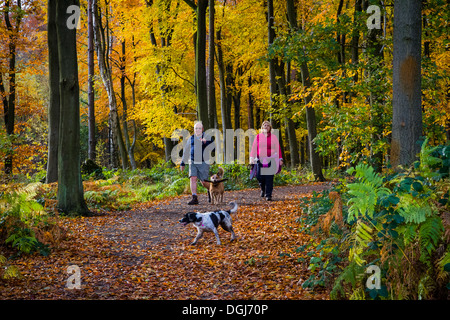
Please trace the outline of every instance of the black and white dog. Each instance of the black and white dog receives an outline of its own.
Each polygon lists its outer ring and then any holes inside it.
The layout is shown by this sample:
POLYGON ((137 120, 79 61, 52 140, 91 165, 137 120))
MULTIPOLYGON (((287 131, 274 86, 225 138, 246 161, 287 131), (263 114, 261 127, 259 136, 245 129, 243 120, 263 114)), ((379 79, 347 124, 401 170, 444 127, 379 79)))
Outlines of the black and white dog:
POLYGON ((232 220, 230 214, 236 212, 238 208, 237 202, 233 202, 229 203, 233 208, 227 211, 223 210, 219 210, 212 212, 207 212, 203 213, 197 212, 188 212, 179 222, 185 226, 190 223, 193 223, 196 228, 198 232, 197 235, 191 245, 195 245, 200 238, 202 237, 204 232, 214 232, 217 240, 217 244, 221 246, 221 243, 218 232, 217 228, 219 225, 225 230, 231 233, 231 241, 235 240, 236 236, 233 230, 232 224, 232 220))

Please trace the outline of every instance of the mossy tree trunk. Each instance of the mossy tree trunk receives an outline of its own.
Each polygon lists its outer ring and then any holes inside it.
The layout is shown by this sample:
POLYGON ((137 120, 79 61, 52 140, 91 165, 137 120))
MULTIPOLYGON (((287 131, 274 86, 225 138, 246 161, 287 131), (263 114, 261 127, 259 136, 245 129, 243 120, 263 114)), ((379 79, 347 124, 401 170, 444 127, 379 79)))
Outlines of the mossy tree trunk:
MULTIPOLYGON (((58 208, 61 212, 72 215, 87 215, 89 211, 84 200, 83 186, 82 184, 80 162, 80 116, 79 93, 78 70, 76 44, 76 29, 68 26, 67 21, 70 15, 67 12, 67 8, 72 5, 79 6, 79 0, 49 0, 49 7, 56 6, 57 49, 59 53, 58 63, 59 67, 60 113, 60 123, 58 153, 58 190, 57 194, 58 208)), ((49 68, 53 68, 52 64, 49 68)))

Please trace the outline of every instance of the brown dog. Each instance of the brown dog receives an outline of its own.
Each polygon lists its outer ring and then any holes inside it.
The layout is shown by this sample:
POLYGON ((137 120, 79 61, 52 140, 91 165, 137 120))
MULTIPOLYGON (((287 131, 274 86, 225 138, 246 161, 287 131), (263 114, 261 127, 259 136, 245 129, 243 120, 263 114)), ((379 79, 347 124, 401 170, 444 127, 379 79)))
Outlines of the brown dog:
POLYGON ((223 179, 223 176, 224 172, 223 168, 219 167, 218 172, 210 177, 210 180, 205 180, 210 183, 209 190, 212 201, 212 204, 218 204, 222 202, 223 202, 224 187, 224 183, 222 183, 228 179, 223 179))

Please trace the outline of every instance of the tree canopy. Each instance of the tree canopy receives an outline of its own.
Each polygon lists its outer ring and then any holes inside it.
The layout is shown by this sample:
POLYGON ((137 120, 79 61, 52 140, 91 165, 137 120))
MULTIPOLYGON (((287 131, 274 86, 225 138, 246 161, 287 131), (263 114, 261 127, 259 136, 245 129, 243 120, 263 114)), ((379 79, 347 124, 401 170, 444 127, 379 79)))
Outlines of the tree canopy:
MULTIPOLYGON (((208 126, 224 129, 258 128, 262 120, 269 118, 282 133, 284 152, 289 163, 303 165, 311 159, 305 155, 311 147, 320 154, 321 165, 342 168, 364 161, 381 167, 389 164, 392 126, 393 48, 393 2, 343 1, 269 1, 273 10, 273 27, 268 28, 268 4, 264 1, 227 0, 215 2, 214 27, 214 43, 209 43, 208 3, 189 1, 155 1, 85 0, 80 3, 80 20, 77 32, 81 113, 81 160, 88 158, 88 117, 88 78, 93 78, 95 127, 97 155, 95 161, 105 166, 128 168, 132 160, 139 167, 146 167, 163 159, 172 134, 178 128, 191 128, 194 121, 208 115, 208 126), (95 3, 94 17, 98 15, 98 38, 95 43, 96 52, 93 62, 88 62, 88 4, 95 3), (308 145, 308 120, 304 113, 309 110, 315 111, 317 134, 308 145), (379 28, 368 28, 368 19, 374 19, 372 11, 367 11, 369 3, 380 8, 379 28), (216 106, 207 110, 206 80, 212 73, 214 88, 210 91, 216 106), (106 85, 102 74, 109 74, 112 83, 106 85), (207 58, 213 52, 215 56, 212 66, 207 63, 207 58), (90 76, 87 67, 94 62, 94 74, 90 76), (268 39, 269 29, 273 37, 272 44, 268 39), (111 127, 111 119, 116 118, 117 124, 111 127), (272 65, 275 77, 269 77, 272 65), (114 97, 116 108, 110 105, 114 97)), ((1 133, 2 172, 35 173, 46 163, 48 85, 47 10, 45 1, 7 1, 2 6, 3 16, 1 28, 3 122, 1 133)), ((433 144, 444 143, 449 136, 448 99, 449 61, 447 29, 448 11, 444 10, 442 1, 426 1, 421 8, 422 96, 423 136, 427 136, 433 144)))

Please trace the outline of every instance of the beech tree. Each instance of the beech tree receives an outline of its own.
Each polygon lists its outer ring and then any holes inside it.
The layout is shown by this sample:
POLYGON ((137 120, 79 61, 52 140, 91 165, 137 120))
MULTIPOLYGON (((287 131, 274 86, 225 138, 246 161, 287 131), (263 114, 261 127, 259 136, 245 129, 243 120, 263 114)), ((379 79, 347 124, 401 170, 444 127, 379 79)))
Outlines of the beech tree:
POLYGON ((197 5, 191 0, 184 0, 196 13, 197 23, 197 27, 195 43, 195 79, 197 102, 197 108, 198 118, 203 124, 205 130, 210 128, 211 124, 209 123, 208 108, 208 91, 206 71, 206 12, 208 5, 208 0, 198 0, 197 5))
POLYGON ((88 8, 87 10, 88 20, 88 83, 88 122, 89 132, 88 151, 88 155, 89 159, 96 161, 96 130, 95 119, 94 78, 94 40, 93 17, 93 0, 88 0, 87 4, 88 8))
MULTIPOLYGON (((71 14, 67 14, 68 7, 74 5, 79 7, 79 0, 48 0, 48 18, 49 24, 56 23, 56 39, 53 32, 49 41, 49 47, 58 52, 58 60, 49 65, 51 73, 56 66, 59 72, 60 119, 59 124, 58 161, 58 190, 57 195, 58 205, 58 209, 62 212, 73 215, 88 215, 89 211, 85 202, 84 197, 80 165, 80 109, 79 94, 78 67, 76 45, 76 28, 71 28, 68 23, 71 14)), ((53 92, 58 90, 54 81, 51 83, 53 92)))
MULTIPOLYGON (((322 166, 319 154, 316 146, 313 140, 317 135, 317 127, 315 109, 309 105, 313 93, 311 93, 304 97, 304 102, 306 106, 306 119, 308 134, 308 141, 310 162, 316 180, 323 181, 325 180, 322 171, 322 166)), ((300 63, 301 79, 302 83, 305 88, 311 88, 311 82, 309 68, 304 56, 300 56, 298 59, 300 63)), ((295 4, 293 0, 287 0, 287 7, 290 26, 294 30, 301 30, 297 23, 295 4)))
MULTIPOLYGON (((3 12, 5 23, 8 35, 8 44, 9 52, 7 72, 0 72, 0 94, 2 98, 4 111, 4 120, 6 128, 6 134, 9 136, 14 135, 16 99, 16 66, 17 46, 17 42, 20 30, 21 23, 24 13, 21 2, 19 0, 14 7, 11 0, 5 1, 3 12), (6 91, 4 81, 9 88, 9 92, 6 91)), ((13 153, 11 149, 6 153, 4 170, 7 175, 11 175, 13 167, 13 153)))
POLYGON ((421 32, 422 28, 421 11, 421 0, 396 0, 394 4, 393 56, 393 107, 392 130, 391 153, 391 161, 393 166, 402 165, 406 166, 411 164, 416 160, 416 156, 420 150, 420 146, 418 141, 422 135, 422 124, 421 59, 421 32))
POLYGON ((214 64, 215 46, 214 42, 215 28, 215 0, 209 0, 209 28, 208 55, 209 53, 208 60, 207 80, 208 86, 208 120, 211 127, 217 128, 218 124, 216 106, 215 84, 214 71, 214 64))
POLYGON ((49 72, 49 85, 50 95, 48 110, 48 154, 46 178, 46 183, 52 183, 58 181, 58 153, 59 137, 60 115, 60 101, 59 78, 59 64, 57 38, 56 15, 56 1, 48 1, 48 17, 47 32, 48 50, 49 72))
POLYGON ((114 168, 118 166, 117 159, 119 154, 122 161, 122 168, 125 169, 127 168, 128 159, 125 145, 122 134, 117 107, 117 100, 113 84, 112 69, 110 62, 110 44, 112 35, 111 35, 109 23, 109 10, 108 6, 105 6, 105 14, 102 13, 98 0, 93 0, 93 20, 94 42, 97 55, 98 65, 101 78, 108 96, 109 116, 109 122, 111 133, 110 161, 114 168))

